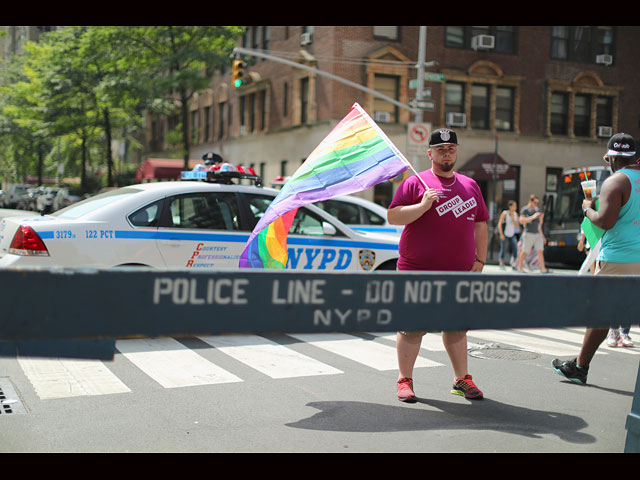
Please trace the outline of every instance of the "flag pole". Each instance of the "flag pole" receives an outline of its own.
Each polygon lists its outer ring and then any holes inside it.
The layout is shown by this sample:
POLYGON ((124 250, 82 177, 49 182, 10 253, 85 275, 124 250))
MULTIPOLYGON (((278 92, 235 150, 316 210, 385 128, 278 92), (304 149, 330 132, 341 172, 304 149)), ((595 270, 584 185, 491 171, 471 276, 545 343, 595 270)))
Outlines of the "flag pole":
POLYGON ((429 189, 426 183, 420 176, 416 170, 413 166, 391 141, 385 133, 361 106, 356 102, 352 107, 357 109, 369 123, 379 134, 387 143, 394 152, 401 160, 404 163, 408 166, 419 179, 425 188, 425 189, 429 189))

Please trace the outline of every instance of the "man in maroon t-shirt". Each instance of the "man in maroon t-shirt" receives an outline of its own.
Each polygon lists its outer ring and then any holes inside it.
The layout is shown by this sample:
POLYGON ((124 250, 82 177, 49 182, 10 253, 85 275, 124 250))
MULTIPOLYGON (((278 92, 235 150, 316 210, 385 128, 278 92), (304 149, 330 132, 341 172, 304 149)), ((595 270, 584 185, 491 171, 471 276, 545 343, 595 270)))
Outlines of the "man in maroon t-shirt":
MULTIPOLYGON (((398 270, 449 271, 481 272, 485 262, 488 238, 487 231, 488 210, 477 183, 472 179, 453 171, 457 158, 457 134, 448 128, 433 131, 430 137, 428 154, 432 162, 432 168, 406 179, 400 186, 388 210, 388 221, 392 224, 405 226, 400 239, 399 250, 398 270)), ((483 394, 477 387, 468 373, 467 358, 467 331, 442 331, 443 343, 451 361, 454 373, 454 384, 451 392, 472 399, 483 399, 483 394)), ((420 348, 422 337, 427 332, 399 332, 397 336, 397 346, 399 369, 399 379, 397 383, 398 400, 411 402, 416 400, 412 380, 413 370, 420 348)))

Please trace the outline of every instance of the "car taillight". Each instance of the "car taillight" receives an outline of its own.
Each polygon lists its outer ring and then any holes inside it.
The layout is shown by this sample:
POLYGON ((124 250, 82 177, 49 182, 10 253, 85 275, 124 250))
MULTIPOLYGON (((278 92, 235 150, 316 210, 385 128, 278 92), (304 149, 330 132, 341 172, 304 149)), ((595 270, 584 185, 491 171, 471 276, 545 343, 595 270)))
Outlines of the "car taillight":
POLYGON ((49 253, 41 238, 38 235, 31 227, 27 226, 21 225, 16 232, 9 248, 9 253, 27 256, 32 255, 49 256, 49 253))

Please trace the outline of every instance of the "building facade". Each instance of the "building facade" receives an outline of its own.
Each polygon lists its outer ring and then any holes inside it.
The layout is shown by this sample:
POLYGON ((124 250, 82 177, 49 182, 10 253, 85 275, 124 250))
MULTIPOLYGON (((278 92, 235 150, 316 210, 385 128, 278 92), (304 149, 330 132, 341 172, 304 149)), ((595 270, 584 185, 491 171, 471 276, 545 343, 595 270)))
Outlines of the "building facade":
MULTIPOLYGON (((621 130, 640 139, 640 68, 635 60, 640 57, 640 26, 428 26, 426 38, 426 61, 421 124, 429 130, 446 126, 457 131, 460 143, 457 170, 476 178, 491 209, 497 213, 513 198, 522 206, 533 192, 541 197, 554 194, 562 169, 602 164, 602 155, 609 136, 621 130)), ((425 147, 412 145, 410 130, 417 118, 411 110, 324 75, 271 60, 246 55, 249 83, 238 88, 231 84, 231 67, 217 73, 208 91, 198 96, 191 106, 190 128, 193 144, 190 158, 197 159, 210 150, 220 154, 229 162, 253 167, 263 178, 267 186, 274 177, 291 175, 356 101, 364 107, 418 171, 430 167, 425 147)), ((238 46, 299 63, 379 92, 406 106, 415 99, 420 26, 250 26, 238 46)), ((163 156, 170 133, 177 125, 177 117, 148 119, 146 144, 151 156, 163 156)), ((385 205, 389 203, 400 178, 359 195, 385 205)))

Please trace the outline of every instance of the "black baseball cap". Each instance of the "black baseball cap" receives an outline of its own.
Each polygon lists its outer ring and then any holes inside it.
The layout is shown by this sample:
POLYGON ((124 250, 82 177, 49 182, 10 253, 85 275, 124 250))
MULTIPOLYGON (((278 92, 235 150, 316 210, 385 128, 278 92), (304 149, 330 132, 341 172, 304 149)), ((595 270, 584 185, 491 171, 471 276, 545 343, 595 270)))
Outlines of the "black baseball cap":
POLYGON ((429 138, 429 146, 443 145, 448 144, 458 145, 457 136, 455 131, 448 129, 439 129, 432 132, 429 138))
POLYGON ((622 156, 631 157, 636 154, 636 146, 635 141, 631 135, 624 133, 617 133, 610 138, 607 145, 607 156, 622 156))
POLYGON ((213 152, 208 152, 204 154, 203 153, 202 159, 206 161, 205 162, 206 164, 223 162, 223 160, 221 156, 213 152))

